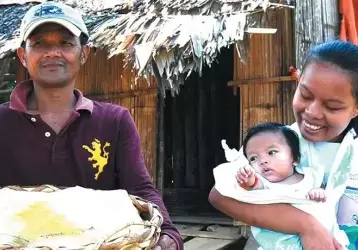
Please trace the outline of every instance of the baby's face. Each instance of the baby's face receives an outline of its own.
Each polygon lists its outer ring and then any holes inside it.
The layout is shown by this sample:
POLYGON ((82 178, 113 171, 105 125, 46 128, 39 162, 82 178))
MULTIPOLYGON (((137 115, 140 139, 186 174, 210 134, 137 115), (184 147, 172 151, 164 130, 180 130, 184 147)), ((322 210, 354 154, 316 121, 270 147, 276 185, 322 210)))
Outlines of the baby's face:
POLYGON ((291 150, 286 141, 284 137, 281 133, 267 132, 262 132, 252 137, 248 142, 246 148, 247 159, 249 160, 251 166, 253 166, 257 172, 261 173, 265 178, 271 182, 279 182, 285 179, 290 176, 294 173, 293 160, 291 150))

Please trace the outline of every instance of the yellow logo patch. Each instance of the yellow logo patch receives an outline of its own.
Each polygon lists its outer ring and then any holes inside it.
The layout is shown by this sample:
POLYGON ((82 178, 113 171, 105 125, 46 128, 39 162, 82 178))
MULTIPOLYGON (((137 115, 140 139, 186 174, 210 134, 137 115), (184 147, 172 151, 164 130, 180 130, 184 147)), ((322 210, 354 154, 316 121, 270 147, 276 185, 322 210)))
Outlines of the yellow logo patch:
POLYGON ((92 148, 88 147, 87 145, 83 145, 82 148, 83 148, 89 152, 92 156, 88 158, 88 161, 92 162, 93 160, 93 165, 92 163, 93 168, 98 168, 98 170, 96 174, 95 175, 95 180, 97 180, 99 176, 103 171, 104 167, 106 166, 108 162, 109 154, 106 150, 106 148, 110 146, 110 142, 105 142, 105 144, 102 149, 102 147, 101 143, 98 139, 94 139, 92 143, 92 148))

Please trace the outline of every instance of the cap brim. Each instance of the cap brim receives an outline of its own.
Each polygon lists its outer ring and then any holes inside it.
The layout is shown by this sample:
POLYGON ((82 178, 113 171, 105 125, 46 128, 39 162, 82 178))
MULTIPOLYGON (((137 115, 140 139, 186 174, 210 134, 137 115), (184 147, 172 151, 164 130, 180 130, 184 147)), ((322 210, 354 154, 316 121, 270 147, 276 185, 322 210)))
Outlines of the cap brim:
POLYGON ((51 18, 53 19, 49 19, 39 20, 32 23, 30 25, 26 31, 23 37, 23 41, 25 41, 34 30, 41 25, 47 23, 54 23, 58 24, 62 26, 68 30, 74 35, 78 37, 80 36, 81 32, 81 30, 76 26, 67 20, 61 19, 51 18))

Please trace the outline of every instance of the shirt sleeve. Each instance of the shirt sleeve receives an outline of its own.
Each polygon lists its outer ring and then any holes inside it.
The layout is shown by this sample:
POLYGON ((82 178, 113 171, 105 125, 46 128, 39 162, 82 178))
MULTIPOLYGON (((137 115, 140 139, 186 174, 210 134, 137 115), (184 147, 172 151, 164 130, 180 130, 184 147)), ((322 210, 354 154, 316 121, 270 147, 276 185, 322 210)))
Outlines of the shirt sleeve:
POLYGON ((178 250, 184 250, 183 242, 177 229, 173 225, 164 204, 158 191, 153 185, 150 177, 144 162, 140 147, 140 140, 138 132, 133 119, 128 110, 126 108, 121 118, 116 151, 116 165, 119 188, 127 190, 128 193, 132 195, 138 196, 159 206, 164 219, 161 229, 162 229, 162 234, 168 235, 170 237, 176 242, 178 250))

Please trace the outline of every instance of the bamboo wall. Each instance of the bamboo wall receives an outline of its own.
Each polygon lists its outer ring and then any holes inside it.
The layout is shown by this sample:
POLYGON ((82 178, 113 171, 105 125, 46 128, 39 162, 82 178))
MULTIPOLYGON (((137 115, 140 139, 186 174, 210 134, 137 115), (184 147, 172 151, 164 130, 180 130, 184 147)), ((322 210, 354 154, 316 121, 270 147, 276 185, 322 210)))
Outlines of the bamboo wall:
POLYGON ((244 138, 248 128, 257 123, 264 122, 278 122, 286 124, 290 124, 294 122, 294 118, 292 110, 292 100, 296 86, 294 81, 279 82, 265 81, 268 78, 284 76, 289 76, 288 69, 290 65, 294 65, 294 33, 293 26, 292 11, 287 9, 266 12, 263 18, 264 25, 277 29, 276 34, 253 34, 249 40, 249 50, 246 66, 242 63, 236 52, 234 57, 234 80, 261 79, 261 83, 251 84, 241 84, 239 88, 240 92, 240 137, 241 143, 244 138))
POLYGON ((130 68, 123 69, 124 64, 122 56, 117 56, 107 59, 105 52, 99 50, 95 53, 92 52, 87 62, 81 70, 78 78, 76 87, 83 91, 84 95, 90 99, 108 102, 121 105, 128 108, 135 121, 141 140, 141 147, 145 162, 149 172, 152 177, 152 180, 155 184, 156 172, 156 104, 157 100, 156 93, 156 88, 153 80, 150 85, 143 79, 135 80, 135 72, 130 68))

